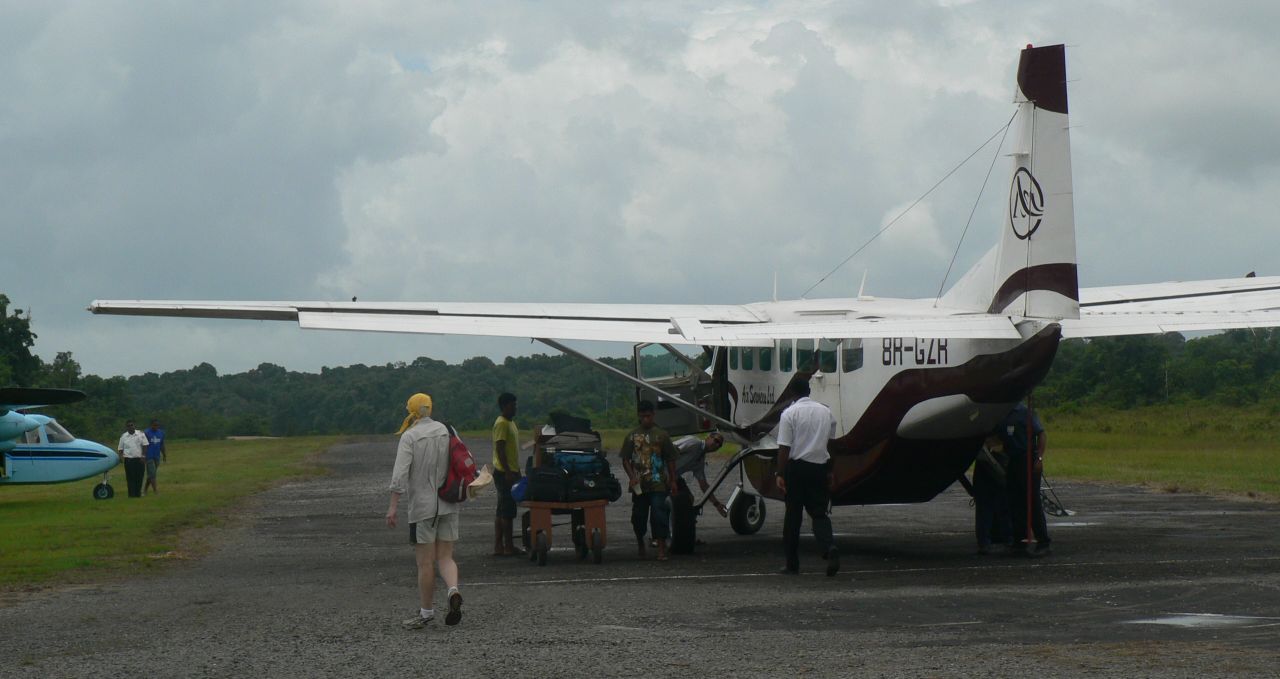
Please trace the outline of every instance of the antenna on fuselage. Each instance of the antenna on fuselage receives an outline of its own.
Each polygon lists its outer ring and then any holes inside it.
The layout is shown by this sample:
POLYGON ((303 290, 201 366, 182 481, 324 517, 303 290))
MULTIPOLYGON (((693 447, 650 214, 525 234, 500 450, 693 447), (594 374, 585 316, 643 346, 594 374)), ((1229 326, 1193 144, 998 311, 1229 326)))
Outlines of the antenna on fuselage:
POLYGON ((773 274, 773 301, 776 302, 778 301, 778 274, 776 268, 773 274))
POLYGON ((869 269, 864 269, 864 272, 861 281, 857 296, 860 299, 864 297, 865 285, 868 277, 869 269))

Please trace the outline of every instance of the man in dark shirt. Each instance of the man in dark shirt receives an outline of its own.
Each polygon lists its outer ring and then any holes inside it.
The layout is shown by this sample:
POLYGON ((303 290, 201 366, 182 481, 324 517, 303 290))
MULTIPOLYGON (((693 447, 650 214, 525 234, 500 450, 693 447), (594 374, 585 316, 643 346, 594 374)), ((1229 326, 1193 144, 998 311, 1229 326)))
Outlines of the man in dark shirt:
POLYGON ((670 520, 667 503, 671 491, 676 488, 675 467, 677 452, 668 434, 654 424, 655 410, 652 402, 643 399, 638 406, 639 426, 624 437, 620 453, 623 467, 628 477, 633 499, 632 524, 636 535, 639 557, 645 558, 646 521, 651 528, 656 542, 657 560, 666 561, 670 520))
POLYGON ((1011 547, 1014 552, 1036 557, 1050 554, 1050 541, 1040 493, 1046 438, 1045 431, 1036 414, 1024 403, 1019 403, 1005 419, 1001 437, 1008 460, 1007 489, 1010 515, 1014 537, 1011 547), (1034 550, 1029 551, 1030 544, 1027 538, 1028 523, 1035 538, 1034 550))

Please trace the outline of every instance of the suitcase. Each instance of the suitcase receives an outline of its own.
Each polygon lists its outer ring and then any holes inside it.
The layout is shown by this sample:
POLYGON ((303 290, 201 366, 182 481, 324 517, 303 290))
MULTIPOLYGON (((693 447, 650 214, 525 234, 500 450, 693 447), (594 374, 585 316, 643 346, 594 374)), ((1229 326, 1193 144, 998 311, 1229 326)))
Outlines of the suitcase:
POLYGON ((525 501, 566 502, 569 478, 568 474, 562 469, 558 467, 540 467, 532 470, 530 474, 525 495, 525 501))

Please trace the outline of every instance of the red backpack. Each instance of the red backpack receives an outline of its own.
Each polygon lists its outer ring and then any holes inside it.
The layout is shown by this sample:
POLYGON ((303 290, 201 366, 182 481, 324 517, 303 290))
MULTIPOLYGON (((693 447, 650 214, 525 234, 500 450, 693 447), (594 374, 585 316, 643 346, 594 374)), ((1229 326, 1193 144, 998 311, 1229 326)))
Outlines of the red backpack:
POLYGON ((467 489, 468 485, 476 479, 478 475, 474 458, 453 427, 446 425, 449 433, 449 464, 446 478, 437 491, 439 498, 451 503, 460 503, 468 500, 467 489))

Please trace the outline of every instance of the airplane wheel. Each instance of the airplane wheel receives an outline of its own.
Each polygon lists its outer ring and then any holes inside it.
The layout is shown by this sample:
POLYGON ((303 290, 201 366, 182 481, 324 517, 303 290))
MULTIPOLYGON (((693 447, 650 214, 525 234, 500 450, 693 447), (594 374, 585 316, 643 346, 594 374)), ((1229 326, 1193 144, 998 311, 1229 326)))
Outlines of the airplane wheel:
POLYGON ((766 515, 766 508, 762 497, 744 492, 741 492, 735 499, 734 503, 729 509, 729 517, 731 526, 735 532, 741 535, 750 535, 758 532, 763 525, 766 515))
POLYGON ((539 566, 544 566, 546 565, 549 548, 547 537, 545 533, 539 532, 536 537, 535 546, 536 560, 539 566))
POLYGON ((106 500, 114 497, 114 488, 109 484, 104 482, 96 485, 93 490, 93 498, 99 500, 106 500))
POLYGON ((603 560, 603 548, 604 550, 603 540, 599 528, 592 529, 591 540, 591 551, 594 564, 601 564, 603 560))

